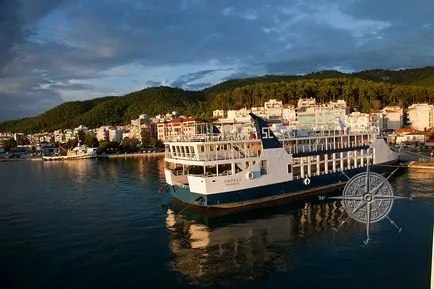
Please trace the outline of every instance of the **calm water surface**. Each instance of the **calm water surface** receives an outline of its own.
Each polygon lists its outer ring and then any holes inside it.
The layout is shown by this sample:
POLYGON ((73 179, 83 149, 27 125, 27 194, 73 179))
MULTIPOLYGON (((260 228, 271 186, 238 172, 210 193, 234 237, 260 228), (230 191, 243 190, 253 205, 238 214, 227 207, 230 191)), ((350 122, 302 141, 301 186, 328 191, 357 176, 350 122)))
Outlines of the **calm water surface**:
POLYGON ((90 160, 63 162, 49 162, 27 161, 0 163, 0 288, 188 288, 211 287, 248 288, 423 288, 429 288, 432 231, 434 218, 434 172, 411 172, 397 176, 392 182, 397 194, 403 196, 416 195, 414 201, 402 200, 395 202, 390 217, 403 228, 400 234, 386 219, 372 226, 372 242, 364 247, 365 226, 349 219, 337 232, 332 230, 348 217, 338 201, 320 201, 313 199, 295 203, 283 203, 269 207, 258 207, 224 215, 213 212, 205 214, 174 205, 167 207, 168 195, 158 192, 163 180, 163 160, 159 158, 140 159, 90 160))

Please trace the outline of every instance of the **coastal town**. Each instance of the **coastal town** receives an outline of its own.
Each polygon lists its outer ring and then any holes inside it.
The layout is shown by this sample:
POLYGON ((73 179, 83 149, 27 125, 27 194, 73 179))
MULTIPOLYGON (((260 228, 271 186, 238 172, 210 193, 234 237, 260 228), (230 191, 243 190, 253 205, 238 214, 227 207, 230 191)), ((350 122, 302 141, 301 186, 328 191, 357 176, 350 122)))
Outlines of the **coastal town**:
POLYGON ((0 154, 4 157, 19 157, 19 154, 50 155, 61 154, 59 147, 65 146, 72 149, 71 144, 75 146, 79 144, 97 147, 102 153, 119 152, 123 144, 124 152, 152 152, 161 151, 165 141, 191 137, 205 132, 207 128, 211 123, 223 133, 251 134, 253 127, 249 113, 253 113, 267 120, 276 135, 285 135, 296 129, 301 130, 337 130, 346 129, 356 132, 368 130, 378 130, 387 139, 389 144, 396 145, 410 146, 416 149, 434 147, 434 105, 425 103, 414 103, 406 109, 396 106, 387 106, 382 109, 365 113, 349 108, 344 100, 331 101, 327 103, 317 103, 314 98, 298 99, 296 104, 284 104, 281 100, 271 99, 259 107, 244 108, 237 110, 213 110, 213 118, 211 122, 193 117, 180 115, 175 111, 162 115, 158 115, 151 117, 145 114, 140 115, 128 124, 117 126, 103 126, 96 128, 91 128, 81 125, 75 128, 68 128, 61 130, 31 134, 24 134, 20 132, 14 132, 0 133, 0 154))

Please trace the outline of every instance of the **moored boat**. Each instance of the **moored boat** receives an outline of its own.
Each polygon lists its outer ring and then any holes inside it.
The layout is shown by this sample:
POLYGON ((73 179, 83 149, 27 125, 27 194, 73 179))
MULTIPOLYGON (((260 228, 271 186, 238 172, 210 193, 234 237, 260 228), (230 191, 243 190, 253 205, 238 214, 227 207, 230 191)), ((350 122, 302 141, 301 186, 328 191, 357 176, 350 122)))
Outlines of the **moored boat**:
POLYGON ((165 159, 165 177, 171 194, 177 199, 188 204, 204 207, 231 208, 272 201, 283 198, 300 196, 344 185, 348 178, 364 171, 368 162, 374 172, 386 174, 395 168, 390 164, 398 162, 398 154, 390 149, 375 127, 365 131, 352 132, 348 129, 325 131, 306 131, 299 133, 295 130, 289 135, 277 138, 265 120, 251 113, 256 132, 245 135, 218 134, 214 128, 207 133, 187 138, 180 138, 167 141, 165 159))
POLYGON ((88 147, 84 145, 82 146, 78 146, 69 151, 68 150, 66 155, 64 155, 42 156, 42 159, 46 161, 67 160, 89 159, 96 158, 97 154, 97 152, 96 148, 88 148, 88 147))

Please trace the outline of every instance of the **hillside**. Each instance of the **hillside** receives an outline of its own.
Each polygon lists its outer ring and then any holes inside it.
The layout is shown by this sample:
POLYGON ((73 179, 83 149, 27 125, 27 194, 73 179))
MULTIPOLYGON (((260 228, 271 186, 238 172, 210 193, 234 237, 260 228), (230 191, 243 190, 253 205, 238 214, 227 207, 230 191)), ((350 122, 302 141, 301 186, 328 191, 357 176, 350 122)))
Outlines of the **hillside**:
POLYGON ((407 85, 424 86, 434 86, 434 67, 427 67, 423 68, 409 69, 395 71, 387 70, 368 70, 355 73, 352 74, 353 76, 358 78, 380 82, 387 82, 393 84, 407 85))
POLYGON ((165 87, 153 87, 130 93, 120 97, 106 97, 84 101, 77 101, 64 103, 36 117, 9 121, 0 123, 0 132, 21 132, 25 133, 45 131, 75 127, 81 124, 91 127, 98 127, 102 125, 116 125, 128 123, 132 119, 143 113, 153 116, 175 110, 182 114, 195 116, 203 118, 211 118, 213 109, 236 109, 253 106, 262 106, 265 101, 271 98, 281 99, 286 103, 295 103, 298 98, 305 97, 315 97, 320 102, 342 98, 346 100, 349 106, 365 111, 376 109, 386 105, 395 105, 406 106, 415 102, 434 102, 434 67, 411 69, 397 71, 381 70, 369 70, 351 74, 347 74, 336 71, 321 71, 302 76, 286 75, 269 75, 251 78, 229 80, 200 91, 189 91, 177 88, 165 87))
POLYGON ((0 123, 0 131, 5 132, 9 131, 26 133, 58 130, 56 129, 74 128, 81 124, 90 127, 98 127, 104 125, 115 125, 127 123, 133 118, 137 118, 139 114, 146 113, 150 115, 155 115, 175 110, 181 113, 192 114, 194 110, 203 98, 203 92, 185 91, 181 89, 168 87, 154 87, 135 92, 119 97, 106 97, 83 101, 66 102, 36 117, 17 120, 7 121, 0 123))

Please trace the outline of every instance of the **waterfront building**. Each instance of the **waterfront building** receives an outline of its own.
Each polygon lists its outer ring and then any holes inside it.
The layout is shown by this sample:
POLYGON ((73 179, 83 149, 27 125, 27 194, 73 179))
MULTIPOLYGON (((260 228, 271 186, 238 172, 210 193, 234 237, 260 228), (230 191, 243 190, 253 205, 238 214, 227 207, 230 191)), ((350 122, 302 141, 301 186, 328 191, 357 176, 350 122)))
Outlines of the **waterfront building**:
POLYGON ((229 134, 248 135, 251 130, 252 132, 253 128, 251 121, 236 121, 232 119, 222 118, 219 119, 212 122, 212 124, 224 135, 229 134))
POLYGON ((80 125, 76 128, 74 128, 73 133, 75 135, 76 135, 80 132, 78 131, 82 131, 87 134, 89 131, 89 130, 86 126, 80 125))
POLYGON ((275 99, 270 99, 270 100, 264 103, 264 110, 265 114, 269 117, 277 117, 281 118, 282 117, 282 113, 283 105, 282 101, 279 101, 275 99))
POLYGON ((395 143, 397 144, 404 143, 417 143, 424 144, 427 138, 427 136, 425 132, 421 131, 413 131, 415 132, 411 132, 403 134, 397 134, 395 143))
POLYGON ((387 129, 387 120, 384 114, 381 110, 374 110, 369 113, 373 123, 375 123, 378 128, 383 132, 387 129))
POLYGON ((429 129, 429 128, 434 126, 434 105, 430 105, 426 103, 421 103, 423 104, 414 104, 408 107, 408 116, 412 127, 418 130, 425 131, 423 130, 429 129))
POLYGON ((326 104, 316 105, 316 102, 314 98, 310 98, 306 99, 299 99, 297 107, 297 113, 298 127, 302 129, 313 129, 317 130, 324 129, 328 129, 339 130, 340 126, 339 122, 344 120, 346 115, 346 102, 343 100, 339 100, 336 102, 330 102, 326 104))
POLYGON ((250 119, 249 113, 251 112, 250 110, 246 108, 243 108, 239 110, 228 110, 227 113, 227 119, 232 120, 238 122, 245 122, 250 121, 251 117, 250 119))
POLYGON ((252 110, 250 111, 256 115, 261 116, 265 116, 265 108, 263 107, 253 107, 250 109, 252 110))
POLYGON ((213 118, 225 118, 226 116, 226 114, 224 110, 214 110, 213 113, 213 118))
POLYGON ((54 136, 52 134, 48 133, 44 133, 44 134, 39 135, 39 143, 46 142, 51 143, 55 141, 54 136))
POLYGON ((64 143, 65 141, 65 136, 62 130, 56 130, 53 132, 54 140, 54 141, 60 143, 64 143))
POLYGON ((349 129, 353 132, 360 132, 367 131, 371 126, 371 121, 372 119, 369 114, 365 113, 357 112, 353 112, 345 117, 345 121, 346 127, 351 128, 349 129))
POLYGON ((400 129, 403 125, 403 110, 401 107, 397 106, 387 106, 383 108, 381 112, 383 113, 386 124, 385 125, 385 130, 391 130, 389 129, 395 130, 400 129))
POLYGON ((96 137, 101 143, 101 141, 105 141, 109 140, 109 131, 110 127, 108 126, 102 126, 96 129, 96 137))
POLYGON ((292 123, 297 122, 297 115, 295 107, 293 105, 285 104, 282 108, 282 121, 285 122, 292 123))
POLYGON ((122 141, 123 135, 123 131, 116 128, 111 128, 109 129, 108 130, 108 140, 114 142, 118 142, 122 141))
POLYGON ((300 98, 297 103, 297 108, 302 108, 315 107, 316 105, 316 99, 314 98, 300 98))
POLYGON ((68 129, 64 131, 65 137, 65 142, 67 142, 68 141, 76 138, 74 130, 68 129))
POLYGON ((373 122, 377 124, 381 131, 383 132, 387 130, 397 130, 403 127, 403 109, 398 106, 387 106, 380 110, 374 110, 369 113, 371 117, 373 122))

